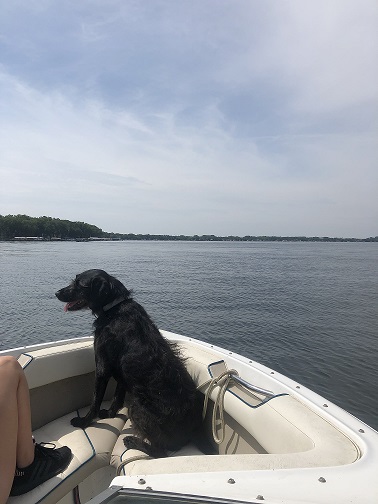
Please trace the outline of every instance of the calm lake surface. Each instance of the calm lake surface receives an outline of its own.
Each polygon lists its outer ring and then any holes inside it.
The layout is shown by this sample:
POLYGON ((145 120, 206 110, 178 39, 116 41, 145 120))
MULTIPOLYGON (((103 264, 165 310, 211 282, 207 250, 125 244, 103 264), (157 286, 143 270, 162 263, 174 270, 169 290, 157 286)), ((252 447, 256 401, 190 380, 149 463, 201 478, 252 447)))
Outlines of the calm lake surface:
POLYGON ((89 268, 102 268, 117 277, 134 292, 134 296, 146 309, 160 328, 208 341, 260 362, 302 383, 348 411, 378 430, 378 243, 305 243, 175 242, 126 242, 50 242, 32 243, 0 242, 1 304, 0 350, 29 344, 89 335, 93 318, 90 312, 64 313, 62 304, 54 296, 55 291, 64 286, 78 273, 89 268))

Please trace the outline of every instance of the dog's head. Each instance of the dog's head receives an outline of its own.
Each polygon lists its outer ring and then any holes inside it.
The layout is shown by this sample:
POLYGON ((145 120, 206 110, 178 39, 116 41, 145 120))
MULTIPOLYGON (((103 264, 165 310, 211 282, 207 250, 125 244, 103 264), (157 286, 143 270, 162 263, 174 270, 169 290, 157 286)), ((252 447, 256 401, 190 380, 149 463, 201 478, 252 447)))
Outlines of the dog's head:
POLYGON ((93 313, 99 314, 102 311, 107 311, 129 297, 130 293, 122 283, 114 277, 102 270, 96 269, 91 269, 77 275, 76 277, 68 286, 61 289, 55 293, 56 297, 61 301, 66 302, 65 311, 75 311, 87 308, 91 309, 93 313))

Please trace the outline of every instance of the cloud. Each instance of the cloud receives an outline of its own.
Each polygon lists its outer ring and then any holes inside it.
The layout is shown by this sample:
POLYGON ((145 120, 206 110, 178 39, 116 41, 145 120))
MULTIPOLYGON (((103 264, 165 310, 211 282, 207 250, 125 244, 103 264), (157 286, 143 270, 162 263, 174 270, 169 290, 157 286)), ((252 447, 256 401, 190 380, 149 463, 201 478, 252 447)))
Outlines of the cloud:
POLYGON ((215 2, 202 1, 187 2, 65 2, 58 7, 55 2, 19 2, 8 6, 4 18, 2 64, 0 68, 0 130, 1 213, 26 213, 89 221, 108 231, 182 234, 296 234, 360 236, 375 234, 378 215, 376 197, 377 124, 374 109, 377 105, 377 61, 376 6, 367 0, 358 4, 348 0, 330 2, 215 2))

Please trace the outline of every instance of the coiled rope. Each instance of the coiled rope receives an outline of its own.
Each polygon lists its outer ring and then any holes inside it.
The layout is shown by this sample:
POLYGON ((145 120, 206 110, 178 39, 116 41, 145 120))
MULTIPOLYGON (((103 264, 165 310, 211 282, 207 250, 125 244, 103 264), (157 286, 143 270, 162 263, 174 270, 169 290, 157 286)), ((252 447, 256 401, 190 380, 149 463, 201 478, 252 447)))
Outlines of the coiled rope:
POLYGON ((205 394, 202 416, 203 420, 206 415, 209 399, 212 392, 215 387, 220 387, 214 404, 212 415, 212 434, 216 444, 220 444, 224 441, 225 435, 224 406, 224 396, 227 389, 234 376, 239 376, 238 372, 233 369, 222 372, 219 376, 217 376, 207 381, 198 387, 198 389, 202 388, 208 385, 208 388, 205 394), (219 414, 221 433, 219 437, 217 433, 217 417, 219 414))

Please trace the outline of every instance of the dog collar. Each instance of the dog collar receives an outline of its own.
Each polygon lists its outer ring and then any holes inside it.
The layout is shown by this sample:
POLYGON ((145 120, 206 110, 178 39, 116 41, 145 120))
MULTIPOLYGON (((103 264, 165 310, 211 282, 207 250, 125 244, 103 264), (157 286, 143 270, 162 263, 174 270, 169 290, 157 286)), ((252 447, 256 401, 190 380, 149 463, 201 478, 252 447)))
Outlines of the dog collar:
POLYGON ((106 305, 102 308, 104 312, 110 310, 110 309, 124 301, 126 299, 123 297, 119 297, 110 303, 106 305))

